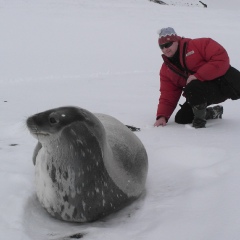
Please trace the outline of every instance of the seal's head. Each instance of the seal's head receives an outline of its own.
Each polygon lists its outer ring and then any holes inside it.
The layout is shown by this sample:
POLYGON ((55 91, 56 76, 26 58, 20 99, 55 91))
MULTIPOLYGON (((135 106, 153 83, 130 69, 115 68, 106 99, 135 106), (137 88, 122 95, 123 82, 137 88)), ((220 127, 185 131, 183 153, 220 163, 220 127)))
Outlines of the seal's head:
POLYGON ((63 130, 75 124, 79 124, 84 125, 84 129, 89 128, 87 129, 93 128, 95 129, 102 128, 101 123, 93 114, 86 110, 81 108, 73 107, 60 107, 36 114, 28 118, 26 123, 29 130, 31 134, 41 142, 46 141, 48 138, 52 140, 62 134, 63 130))

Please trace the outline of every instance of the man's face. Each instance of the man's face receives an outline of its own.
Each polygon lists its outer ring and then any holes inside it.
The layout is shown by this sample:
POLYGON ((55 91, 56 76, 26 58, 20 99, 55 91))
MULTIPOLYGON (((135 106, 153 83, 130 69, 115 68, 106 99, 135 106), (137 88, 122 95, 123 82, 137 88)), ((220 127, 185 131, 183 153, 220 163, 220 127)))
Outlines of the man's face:
POLYGON ((178 46, 178 42, 172 42, 171 46, 170 43, 165 43, 167 44, 160 45, 160 47, 163 53, 166 57, 171 57, 176 53, 178 46))

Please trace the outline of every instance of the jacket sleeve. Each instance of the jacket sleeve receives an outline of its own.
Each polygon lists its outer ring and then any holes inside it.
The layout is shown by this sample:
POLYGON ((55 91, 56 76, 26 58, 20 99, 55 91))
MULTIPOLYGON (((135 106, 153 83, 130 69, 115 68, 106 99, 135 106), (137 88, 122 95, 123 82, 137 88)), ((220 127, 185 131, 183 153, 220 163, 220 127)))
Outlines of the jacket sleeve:
POLYGON ((199 39, 194 39, 193 43, 201 56, 206 63, 201 66, 194 75, 195 75, 195 77, 201 81, 212 80, 221 76, 224 75, 230 66, 229 59, 229 57, 225 49, 218 43, 212 39, 210 38, 203 38, 199 39))
POLYGON ((162 116, 166 118, 167 122, 170 117, 175 109, 180 97, 182 92, 182 88, 174 84, 168 77, 167 70, 170 70, 166 67, 167 66, 163 64, 163 65, 160 72, 160 95, 158 107, 157 112, 157 119, 162 116))

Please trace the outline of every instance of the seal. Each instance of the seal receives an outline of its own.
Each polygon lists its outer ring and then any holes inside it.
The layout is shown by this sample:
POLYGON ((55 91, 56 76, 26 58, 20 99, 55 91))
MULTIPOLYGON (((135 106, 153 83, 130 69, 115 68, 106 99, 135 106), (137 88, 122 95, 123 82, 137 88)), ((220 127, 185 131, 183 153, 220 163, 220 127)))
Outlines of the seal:
POLYGON ((148 160, 147 153, 144 146, 138 137, 122 123, 116 119, 106 114, 94 114, 85 109, 69 106, 49 110, 29 117, 26 122, 28 129, 33 136, 39 140, 33 154, 33 160, 35 167, 36 193, 40 203, 53 217, 66 221, 77 222, 89 222, 97 220, 123 208, 138 198, 144 192, 148 168, 148 160))

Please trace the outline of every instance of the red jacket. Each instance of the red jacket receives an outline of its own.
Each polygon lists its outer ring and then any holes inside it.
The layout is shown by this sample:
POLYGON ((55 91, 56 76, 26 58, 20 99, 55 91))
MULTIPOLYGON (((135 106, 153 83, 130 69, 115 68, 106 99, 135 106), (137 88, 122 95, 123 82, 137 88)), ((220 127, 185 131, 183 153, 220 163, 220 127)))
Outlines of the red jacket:
POLYGON ((165 55, 162 55, 164 62, 160 70, 160 95, 158 107, 157 112, 157 118, 164 116, 168 122, 168 120, 174 111, 179 100, 184 87, 186 86, 186 80, 189 75, 193 74, 198 80, 203 81, 208 81, 213 80, 225 74, 230 66, 229 59, 228 55, 225 49, 217 42, 210 38, 189 39, 185 38, 181 38, 179 42, 179 55, 181 64, 185 71, 182 71, 172 64, 165 55))

